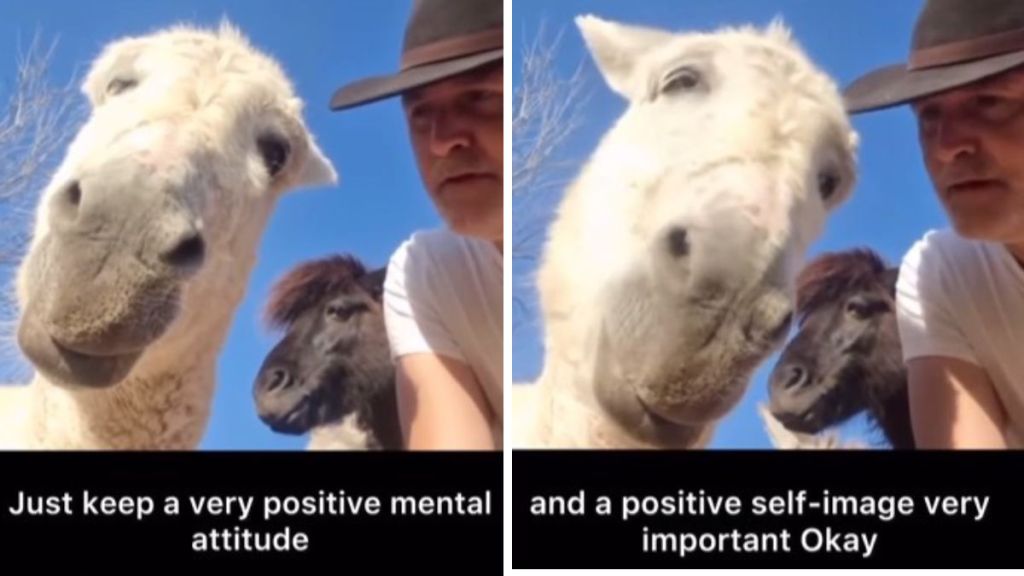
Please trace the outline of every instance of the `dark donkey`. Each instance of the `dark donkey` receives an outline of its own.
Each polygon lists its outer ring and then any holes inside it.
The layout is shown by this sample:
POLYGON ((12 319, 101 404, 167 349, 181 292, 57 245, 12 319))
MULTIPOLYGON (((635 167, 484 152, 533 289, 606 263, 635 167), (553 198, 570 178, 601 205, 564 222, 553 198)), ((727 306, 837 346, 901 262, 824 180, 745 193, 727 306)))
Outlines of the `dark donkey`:
POLYGON ((355 257, 339 255, 300 264, 276 283, 266 310, 267 323, 286 331, 285 337, 267 356, 255 380, 254 393, 259 417, 275 431, 288 434, 302 434, 313 430, 310 449, 400 449, 402 442, 396 402, 393 365, 391 361, 381 305, 385 268, 370 272, 355 257))
POLYGON ((797 432, 814 434, 841 423, 865 409, 894 449, 911 449, 913 445, 907 391, 907 381, 895 316, 895 290, 898 268, 888 267, 878 255, 867 249, 824 254, 813 261, 799 275, 797 281, 797 305, 800 331, 784 350, 770 377, 770 411, 785 427, 797 432))

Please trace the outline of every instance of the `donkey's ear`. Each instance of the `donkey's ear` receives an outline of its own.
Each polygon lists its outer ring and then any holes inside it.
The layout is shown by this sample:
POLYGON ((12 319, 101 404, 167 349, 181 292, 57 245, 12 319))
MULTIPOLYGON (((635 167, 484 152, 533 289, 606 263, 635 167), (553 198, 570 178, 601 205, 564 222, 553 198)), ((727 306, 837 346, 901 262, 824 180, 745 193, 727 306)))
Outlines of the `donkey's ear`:
POLYGON ((314 140, 310 137, 309 144, 309 149, 305 163, 299 168, 296 175, 295 186, 304 186, 333 185, 338 183, 339 177, 332 163, 327 159, 314 140))
POLYGON ((662 30, 607 21, 589 14, 576 17, 575 21, 580 30, 585 42, 605 80, 613 90, 627 98, 631 97, 636 65, 642 56, 653 48, 672 39, 674 34, 662 30))
POLYGON ((365 274, 358 279, 359 285, 373 296, 374 299, 379 301, 382 299, 383 287, 386 278, 387 266, 365 274))
POLYGON ((891 297, 895 298, 896 288, 899 272, 899 267, 891 267, 885 270, 883 277, 886 285, 889 289, 891 297))

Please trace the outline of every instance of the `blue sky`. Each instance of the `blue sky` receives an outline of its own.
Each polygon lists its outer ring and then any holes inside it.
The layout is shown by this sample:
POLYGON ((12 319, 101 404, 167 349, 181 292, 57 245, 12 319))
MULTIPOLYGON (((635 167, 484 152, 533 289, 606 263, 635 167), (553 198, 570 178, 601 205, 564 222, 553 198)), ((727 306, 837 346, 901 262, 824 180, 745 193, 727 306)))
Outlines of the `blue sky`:
POLYGON ((121 36, 143 34, 181 21, 214 26, 226 15, 260 48, 279 60, 307 104, 306 120, 326 155, 333 161, 342 178, 338 187, 299 190, 282 198, 267 227, 246 297, 239 309, 218 365, 218 387, 210 425, 202 449, 285 449, 305 447, 305 438, 275 435, 256 418, 250 388, 258 367, 279 336, 265 331, 260 322, 261 309, 273 280, 301 261, 335 252, 351 252, 373 267, 385 264, 392 251, 414 230, 442 225, 424 191, 411 153, 400 106, 395 99, 340 113, 329 112, 327 102, 336 86, 366 75, 390 72, 396 65, 410 0, 340 2, 333 0, 302 0, 294 3, 277 0, 94 0, 87 2, 48 0, 0 2, 0 89, 14 77, 15 52, 26 47, 34 32, 58 40, 51 80, 61 85, 74 75, 81 77, 104 44, 121 36))
MULTIPOLYGON (((706 30, 725 25, 752 23, 762 25, 780 15, 812 58, 843 87, 863 73, 878 66, 904 60, 913 24, 923 2, 916 0, 686 0, 562 0, 555 2, 539 0, 514 0, 511 31, 516 50, 536 34, 543 21, 549 32, 563 32, 557 64, 560 75, 567 76, 582 62, 586 81, 583 126, 573 134, 558 156, 579 166, 594 148, 599 138, 624 109, 624 101, 607 89, 583 45, 572 17, 588 12, 604 18, 676 30, 697 29, 706 30)), ((855 129, 860 133, 859 182, 851 199, 835 213, 821 239, 811 247, 809 258, 821 252, 861 246, 872 247, 893 265, 927 229, 948 226, 945 216, 933 194, 920 156, 912 114, 905 107, 853 117, 855 129)), ((740 405, 720 426, 712 448, 766 448, 770 446, 755 408, 767 395, 767 375, 778 356, 772 356, 760 367, 740 405)), ((535 317, 525 317, 513 334, 512 376, 515 383, 535 378, 541 367, 540 324, 535 317)), ((531 266, 513 263, 513 290, 532 300, 531 266)), ((862 420, 851 423, 842 431, 848 436, 864 432, 862 420)), ((513 65, 513 87, 519 84, 518 69, 513 65)))

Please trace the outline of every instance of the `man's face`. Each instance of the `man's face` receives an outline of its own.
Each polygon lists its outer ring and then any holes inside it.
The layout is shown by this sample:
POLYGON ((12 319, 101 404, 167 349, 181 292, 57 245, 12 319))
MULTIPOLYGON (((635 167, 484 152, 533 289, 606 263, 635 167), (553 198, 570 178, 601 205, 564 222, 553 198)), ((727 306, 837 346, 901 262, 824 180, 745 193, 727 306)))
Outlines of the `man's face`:
POLYGON ((432 199, 450 228, 458 233, 500 242, 503 230, 503 69, 500 64, 454 77, 407 93, 402 99, 414 150, 422 177, 432 199))
POLYGON ((953 90, 921 99, 912 105, 918 121, 920 141, 926 165, 938 195, 959 234, 965 237, 1010 244, 1024 242, 1024 71, 1018 69, 953 90))

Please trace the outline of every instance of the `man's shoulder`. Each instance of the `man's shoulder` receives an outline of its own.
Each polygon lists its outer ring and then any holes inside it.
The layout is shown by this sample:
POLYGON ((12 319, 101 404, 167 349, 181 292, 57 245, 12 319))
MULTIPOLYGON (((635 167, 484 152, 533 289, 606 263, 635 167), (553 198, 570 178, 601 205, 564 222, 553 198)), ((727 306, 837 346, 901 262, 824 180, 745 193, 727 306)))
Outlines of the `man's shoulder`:
POLYGON ((457 234, 445 228, 439 228, 435 229, 427 229, 414 232, 406 242, 420 250, 434 253, 448 253, 459 249, 466 244, 468 239, 457 234))
POLYGON ((1005 247, 991 242, 966 238, 949 229, 927 231, 904 256, 900 271, 899 292, 903 297, 927 299, 942 297, 953 303, 967 299, 974 299, 979 292, 999 291, 1008 278, 1005 247))
POLYGON ((959 236, 952 229, 930 229, 923 234, 914 244, 911 249, 907 254, 906 258, 931 256, 938 254, 951 254, 965 249, 969 241, 959 236))
POLYGON ((964 238, 951 229, 932 229, 925 233, 904 256, 903 266, 918 269, 923 268, 970 274, 975 267, 987 265, 992 257, 998 253, 998 247, 988 242, 964 238))
POLYGON ((399 264, 404 265, 410 262, 428 262, 441 268, 486 258, 493 246, 485 241, 460 235, 444 228, 419 230, 413 233, 399 246, 392 256, 392 264, 399 264))

